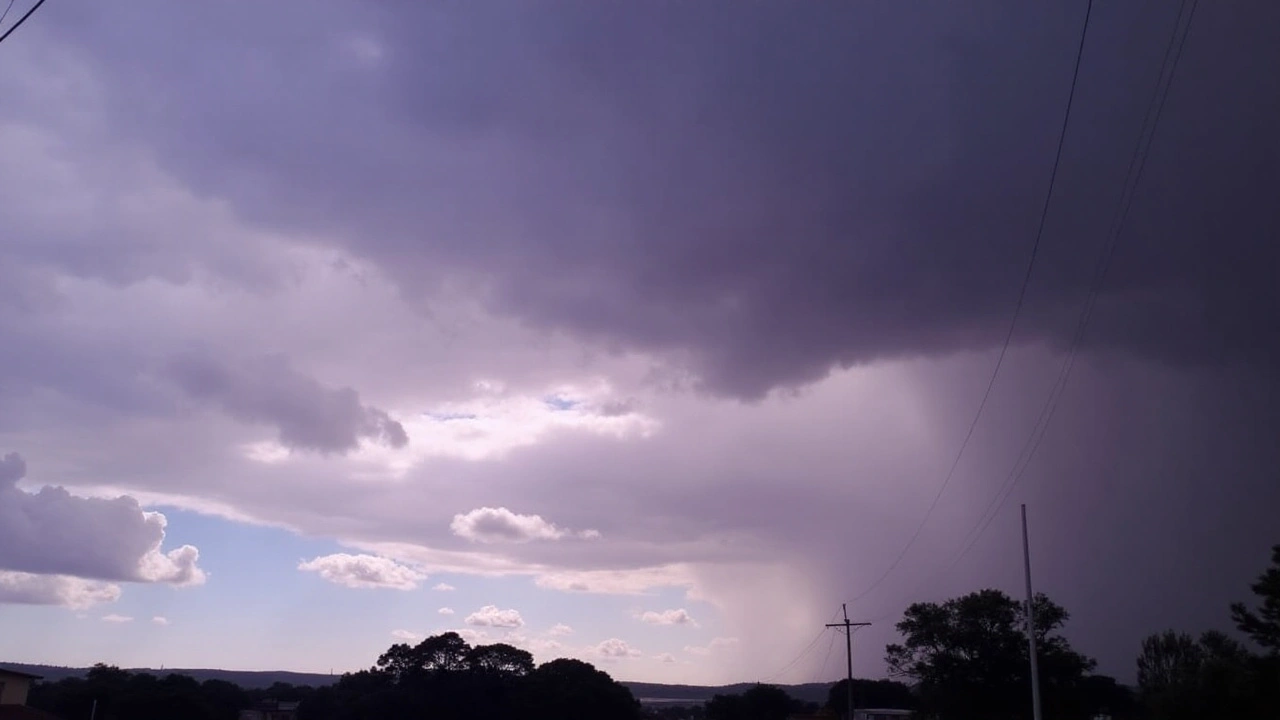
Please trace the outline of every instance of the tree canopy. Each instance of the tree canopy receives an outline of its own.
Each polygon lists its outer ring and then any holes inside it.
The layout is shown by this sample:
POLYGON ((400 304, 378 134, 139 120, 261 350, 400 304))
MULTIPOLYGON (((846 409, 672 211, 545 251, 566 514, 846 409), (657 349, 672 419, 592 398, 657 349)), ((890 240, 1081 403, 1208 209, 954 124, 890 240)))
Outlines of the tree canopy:
POLYGON ((1251 609, 1243 602, 1234 603, 1231 607, 1232 617, 1240 630, 1248 635, 1259 645, 1266 649, 1273 655, 1280 655, 1280 544, 1272 547, 1272 564, 1251 587, 1253 593, 1260 598, 1261 604, 1256 611, 1251 609))
MULTIPOLYGON (((926 713, 964 720, 971 718, 1020 718, 1026 714, 1030 701, 1029 651, 1024 632, 1025 607, 1001 591, 988 589, 939 603, 917 603, 909 606, 897 628, 904 642, 886 647, 886 661, 893 676, 907 679, 917 686, 921 707, 926 713)), ((1059 632, 1069 617, 1067 611, 1040 594, 1035 597, 1036 632, 1043 704, 1048 718, 1076 714, 1083 681, 1094 666, 1094 661, 1074 651, 1059 632)))
POLYGON ((389 647, 369 670, 346 674, 333 686, 309 688, 277 684, 266 690, 246 691, 229 682, 211 680, 201 683, 183 674, 158 677, 98 664, 85 677, 37 684, 31 692, 30 705, 66 717, 87 717, 95 700, 98 720, 235 720, 241 711, 262 700, 299 701, 299 720, 393 720, 428 717, 438 720, 481 720, 518 715, 525 720, 638 720, 640 707, 628 689, 588 663, 560 658, 536 667, 531 653, 504 643, 471 646, 455 633, 443 633, 413 645, 401 643, 389 647))

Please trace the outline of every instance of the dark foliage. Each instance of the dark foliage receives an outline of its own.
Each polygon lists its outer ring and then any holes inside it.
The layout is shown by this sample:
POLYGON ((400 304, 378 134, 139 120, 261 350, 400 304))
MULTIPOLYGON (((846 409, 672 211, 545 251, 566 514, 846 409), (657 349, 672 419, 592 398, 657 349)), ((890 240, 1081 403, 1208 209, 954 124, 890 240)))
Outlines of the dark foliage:
POLYGON ((192 720, 235 720, 240 710, 264 695, 265 691, 248 692, 230 683, 214 680, 201 683, 187 675, 169 674, 163 677, 142 673, 131 673, 115 667, 100 664, 94 666, 84 678, 68 678, 51 683, 38 683, 33 686, 28 701, 29 705, 62 717, 88 718, 96 700, 96 717, 100 720, 165 720, 179 717, 192 720))
POLYGON ((32 706, 65 717, 88 717, 95 700, 98 720, 236 720, 240 711, 265 700, 299 701, 299 720, 392 720, 429 717, 435 720, 481 720, 518 715, 527 720, 639 720, 641 709, 629 690, 592 666, 578 660, 557 660, 535 667, 530 653, 506 644, 471 647, 455 633, 445 633, 413 646, 394 644, 370 670, 347 674, 333 685, 317 688, 277 684, 263 690, 247 691, 225 681, 209 680, 202 683, 183 675, 170 674, 162 678, 102 665, 94 666, 85 679, 73 678, 35 685, 28 700, 32 706))
MULTIPOLYGON (((1030 700, 1029 652, 1024 632, 1026 626, 1024 606, 998 590, 984 590, 940 603, 917 603, 910 606, 897 626, 904 642, 886 647, 886 661, 893 675, 914 682, 919 694, 919 709, 927 715, 955 720, 1021 718, 1028 712, 1030 700)), ((1091 708, 1084 707, 1084 683, 1095 662, 1074 651, 1059 631, 1070 615, 1042 594, 1035 598, 1036 630, 1043 703, 1046 719, 1087 717, 1091 708)))
POLYGON ((1218 631, 1204 632, 1198 639, 1171 630, 1145 638, 1137 663, 1139 690, 1143 708, 1149 720, 1189 720, 1203 718, 1280 718, 1280 548, 1280 544, 1273 548, 1272 564, 1251 588, 1262 601, 1257 611, 1251 610, 1243 602, 1231 605, 1231 615, 1239 630, 1250 637, 1265 650, 1265 655, 1256 655, 1241 643, 1218 631))
MULTIPOLYGON (((892 680, 870 680, 855 678, 853 682, 853 703, 855 708, 882 708, 915 709, 919 700, 909 686, 901 682, 892 680)), ((848 699, 848 679, 835 683, 830 689, 827 702, 825 707, 836 717, 844 717, 847 711, 848 699)))
POLYGON ((741 694, 726 695, 718 694, 705 704, 705 720, 784 720, 793 713, 809 713, 817 710, 817 705, 796 700, 781 688, 770 685, 759 684, 741 694))
POLYGON ((1280 544, 1272 547, 1272 565, 1258 579, 1251 589, 1259 597, 1261 604, 1256 611, 1249 609, 1245 603, 1236 603, 1231 606, 1232 617, 1240 630, 1248 635, 1273 656, 1280 655, 1280 544))

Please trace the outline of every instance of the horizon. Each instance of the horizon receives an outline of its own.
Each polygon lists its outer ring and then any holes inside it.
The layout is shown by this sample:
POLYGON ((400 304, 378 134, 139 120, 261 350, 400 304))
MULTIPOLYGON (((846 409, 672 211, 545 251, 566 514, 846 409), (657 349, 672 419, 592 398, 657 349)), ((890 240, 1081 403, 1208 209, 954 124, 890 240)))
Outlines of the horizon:
MULTIPOLYGON (((214 667, 368 668, 389 645, 454 630, 472 643, 510 642, 542 661, 571 656, 635 683, 827 682, 846 673, 834 621, 848 604, 855 676, 881 679, 905 609, 989 588, 1024 597, 1020 504, 1028 508, 1033 585, 1071 613, 1061 633, 1104 674, 1132 685, 1143 638, 1165 630, 1236 632, 1230 616, 1278 541, 1280 426, 1280 241, 1280 95, 1279 5, 1181 7, 1080 2, 918 5, 837 3, 405 4, 331 0, 194 4, 139 0, 125 7, 64 0, 44 4, 0 45, 0 442, 0 637, 36 664, 214 667)), ((20 0, 0 26, 10 28, 36 0, 20 0)))

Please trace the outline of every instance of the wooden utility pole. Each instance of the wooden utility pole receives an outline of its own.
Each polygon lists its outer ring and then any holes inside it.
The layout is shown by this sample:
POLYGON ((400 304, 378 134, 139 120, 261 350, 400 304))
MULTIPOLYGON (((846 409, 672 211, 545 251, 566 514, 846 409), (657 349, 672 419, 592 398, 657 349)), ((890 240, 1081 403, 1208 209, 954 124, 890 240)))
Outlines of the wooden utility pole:
POLYGON ((1026 631, 1028 636, 1033 710, 1033 720, 1041 720, 1041 705, 1034 607, 1034 599, 1031 578, 1031 567, 1030 563, 1026 505, 1022 504, 1021 511, 1024 558, 1024 566, 1026 593, 1026 631))
POLYGON ((853 679, 851 646, 852 628, 870 626, 870 622, 853 623, 848 618, 846 604, 842 604, 843 622, 826 624, 826 627, 843 627, 846 635, 847 679, 847 707, 846 720, 853 720, 853 679))

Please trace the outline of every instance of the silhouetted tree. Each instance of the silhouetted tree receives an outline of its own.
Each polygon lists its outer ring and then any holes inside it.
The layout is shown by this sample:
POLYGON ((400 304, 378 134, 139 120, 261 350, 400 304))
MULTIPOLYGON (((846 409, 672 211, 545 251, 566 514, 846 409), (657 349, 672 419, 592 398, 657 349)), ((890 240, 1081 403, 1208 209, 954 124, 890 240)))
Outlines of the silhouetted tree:
POLYGON ((743 693, 730 695, 718 694, 706 703, 706 720, 785 720, 791 713, 811 711, 817 709, 793 698, 784 690, 774 685, 758 684, 743 693))
MULTIPOLYGON (((909 686, 901 682, 892 680, 871 680, 855 678, 853 682, 853 700, 855 708, 888 708, 911 709, 916 706, 917 700, 909 686)), ((837 717, 845 717, 848 695, 847 690, 848 679, 838 681, 828 690, 828 697, 825 707, 837 717)))
POLYGON ((534 671, 535 665, 533 656, 528 652, 504 643, 478 646, 469 650, 465 657, 466 666, 475 671, 503 674, 522 677, 534 671))
MULTIPOLYGON (((929 714, 962 720, 970 718, 1019 718, 1025 714, 1030 701, 1029 654, 1024 633, 1025 607, 999 590, 984 590, 940 603, 917 603, 910 606, 897 626, 905 641, 886 647, 886 661, 893 675, 917 682, 921 709, 929 714)), ((1070 615, 1041 593, 1035 597, 1036 629, 1043 702, 1047 718, 1078 716, 1082 682, 1094 665, 1094 661, 1074 651, 1058 632, 1070 615)))
POLYGON ((1254 658, 1243 645, 1220 632, 1212 631, 1204 633, 1198 641, 1183 633, 1168 631, 1147 638, 1137 662, 1139 689, 1149 716, 1155 720, 1173 720, 1209 717, 1250 717, 1257 705, 1259 687, 1255 673, 1254 658))
POLYGON ((1280 544, 1272 547, 1272 564, 1250 588, 1261 599, 1261 604, 1257 611, 1251 610, 1243 603, 1234 603, 1231 607, 1232 617, 1240 630, 1248 635, 1259 645, 1274 655, 1280 655, 1280 544))
POLYGON ((532 720, 637 720, 640 715, 640 706, 628 689, 588 663, 573 659, 557 659, 541 665, 528 676, 525 685, 525 715, 532 720))

